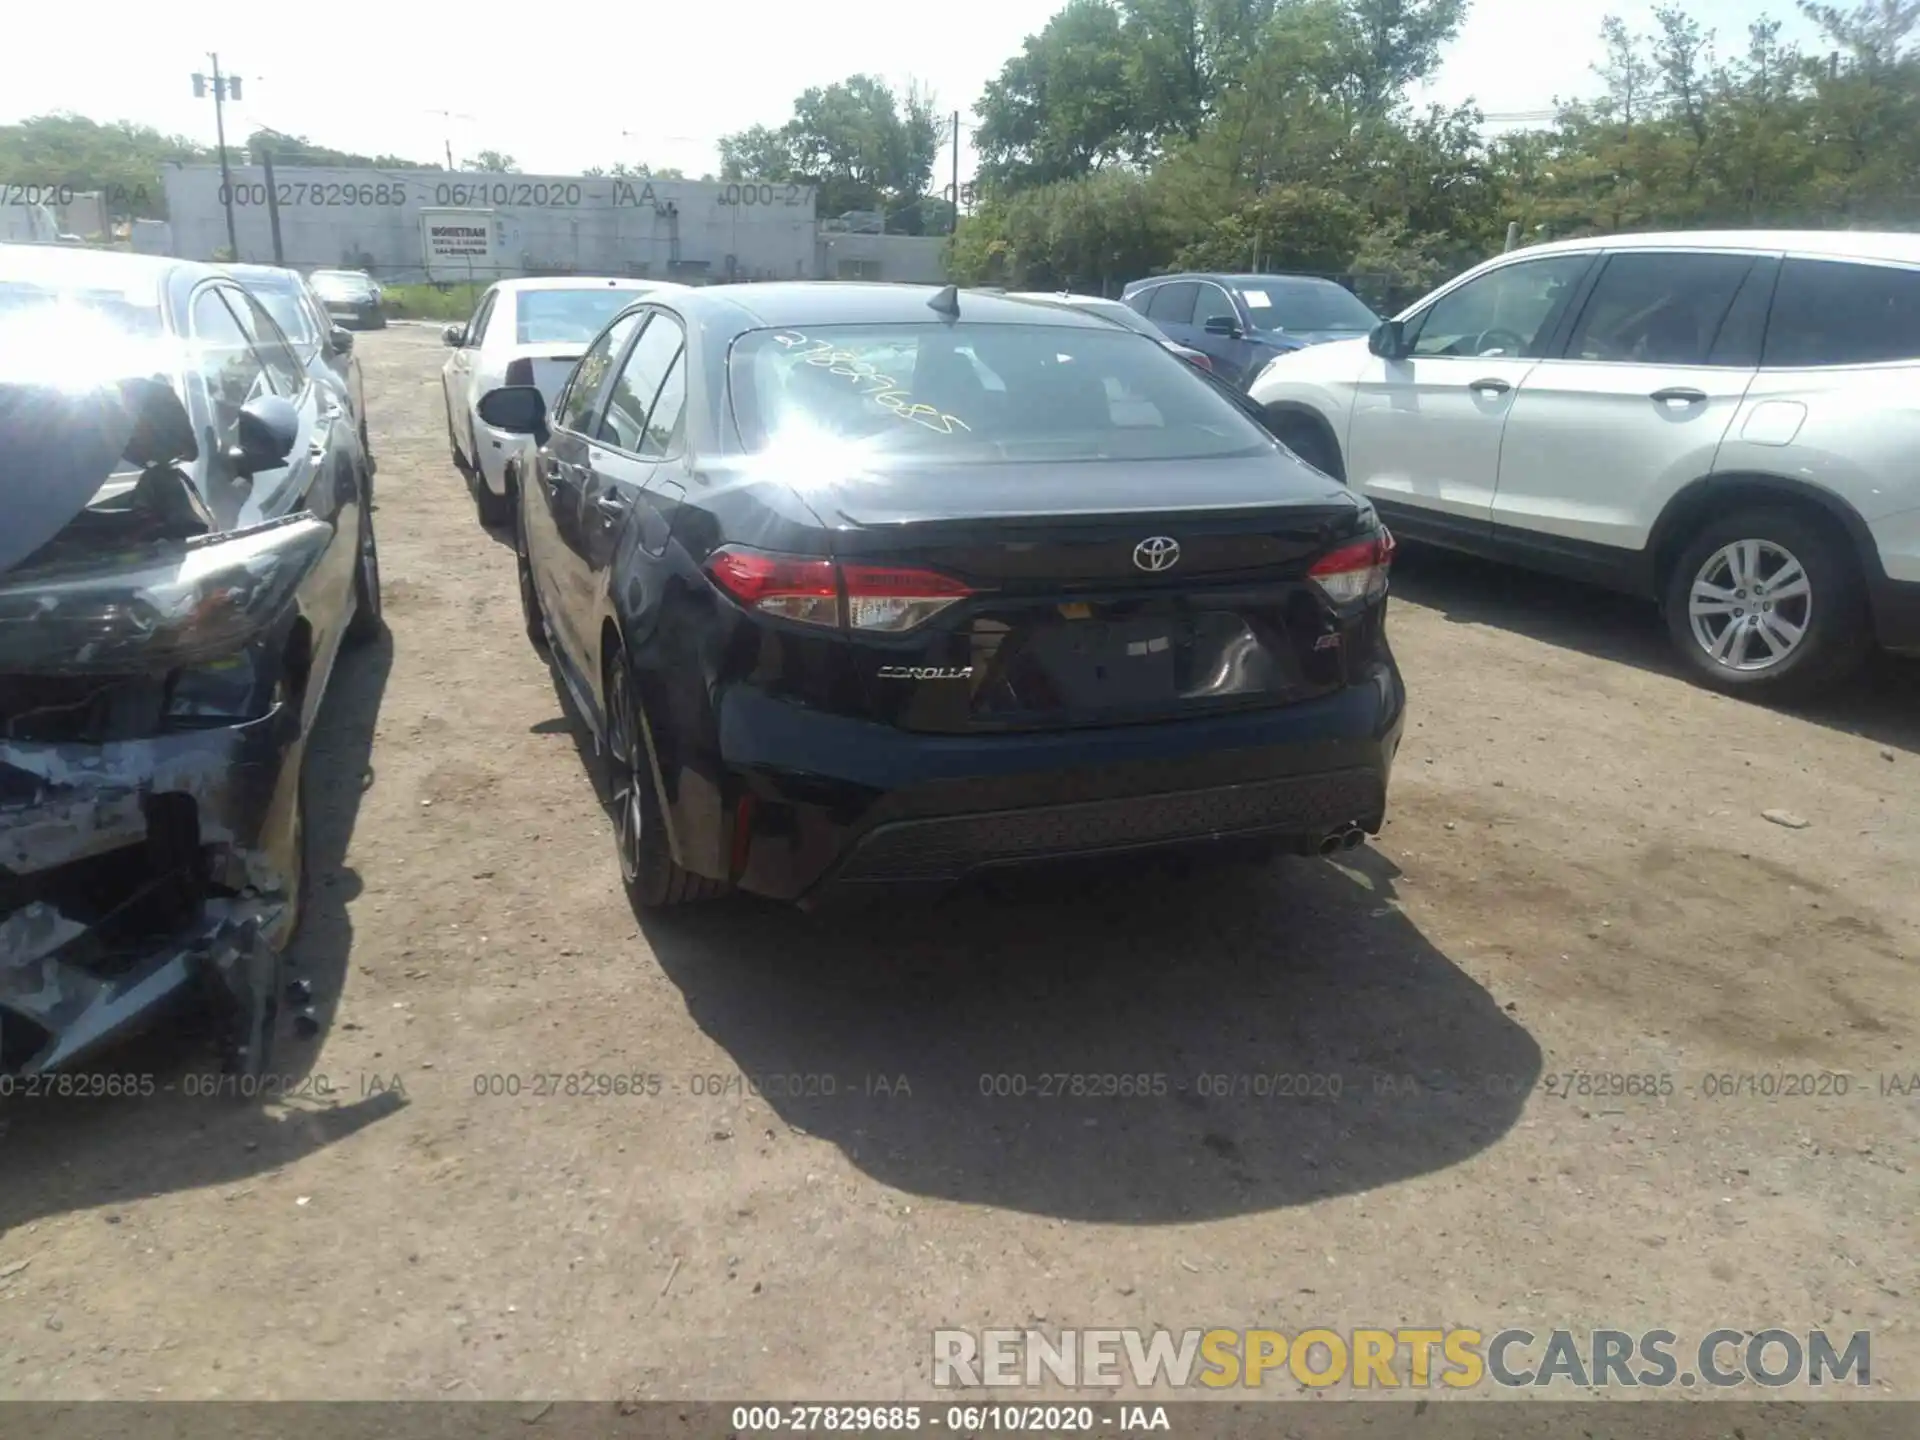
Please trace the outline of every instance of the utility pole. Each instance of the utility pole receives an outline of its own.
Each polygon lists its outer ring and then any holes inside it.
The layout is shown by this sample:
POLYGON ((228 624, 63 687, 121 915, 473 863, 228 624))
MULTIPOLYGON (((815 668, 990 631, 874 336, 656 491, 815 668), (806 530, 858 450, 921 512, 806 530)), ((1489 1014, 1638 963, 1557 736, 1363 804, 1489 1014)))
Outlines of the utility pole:
POLYGON ((275 266, 285 266, 284 255, 271 147, 270 143, 262 140, 260 150, 271 231, 274 262, 275 266))
MULTIPOLYGON (((222 177, 226 226, 229 239, 229 252, 235 262, 239 261, 231 175, 224 134, 224 101, 229 94, 238 101, 242 92, 240 77, 221 75, 217 54, 210 52, 208 57, 212 68, 211 82, 216 112, 216 129, 222 177)), ((195 97, 204 97, 208 80, 206 75, 197 73, 192 76, 195 97)))
POLYGON ((950 235, 957 233, 960 202, 959 173, 959 111, 955 110, 952 115, 952 148, 951 165, 952 187, 951 195, 952 207, 950 222, 950 235))
MULTIPOLYGON (((450 122, 443 134, 443 144, 448 172, 453 172, 455 168, 450 138, 450 122)), ((441 109, 433 109, 426 112, 437 115, 449 122, 458 121, 470 121, 473 116, 441 109)))

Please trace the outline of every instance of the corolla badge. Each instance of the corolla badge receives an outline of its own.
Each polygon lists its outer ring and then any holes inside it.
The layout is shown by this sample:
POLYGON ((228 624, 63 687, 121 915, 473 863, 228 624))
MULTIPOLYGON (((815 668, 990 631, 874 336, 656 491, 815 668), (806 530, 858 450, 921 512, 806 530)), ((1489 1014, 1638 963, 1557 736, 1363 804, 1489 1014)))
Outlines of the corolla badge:
POLYGON ((1163 572, 1173 567, 1180 558, 1181 548, 1177 540, 1167 536, 1155 536, 1143 540, 1136 545, 1133 552, 1133 561, 1137 568, 1150 573, 1163 572))
POLYGON ((974 669, 970 666, 946 667, 938 666, 900 666, 882 666, 878 672, 878 679, 889 680, 970 679, 974 669))

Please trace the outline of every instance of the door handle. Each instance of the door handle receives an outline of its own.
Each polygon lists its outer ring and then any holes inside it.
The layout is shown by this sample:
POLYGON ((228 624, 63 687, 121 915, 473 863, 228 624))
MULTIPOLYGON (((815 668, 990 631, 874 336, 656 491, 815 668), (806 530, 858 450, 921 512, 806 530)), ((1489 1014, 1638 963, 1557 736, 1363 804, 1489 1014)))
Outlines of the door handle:
POLYGON ((1469 383, 1469 388, 1476 392, 1488 394, 1505 394, 1513 388, 1510 383, 1498 378, 1485 378, 1469 383))
POLYGON ((623 497, 612 491, 602 491, 593 498, 593 506, 609 524, 624 517, 629 507, 629 502, 623 497))
POLYGON ((1671 406, 1689 405, 1703 403, 1709 398, 1706 394, 1700 390, 1688 387, 1670 387, 1653 392, 1650 397, 1655 402, 1671 406))

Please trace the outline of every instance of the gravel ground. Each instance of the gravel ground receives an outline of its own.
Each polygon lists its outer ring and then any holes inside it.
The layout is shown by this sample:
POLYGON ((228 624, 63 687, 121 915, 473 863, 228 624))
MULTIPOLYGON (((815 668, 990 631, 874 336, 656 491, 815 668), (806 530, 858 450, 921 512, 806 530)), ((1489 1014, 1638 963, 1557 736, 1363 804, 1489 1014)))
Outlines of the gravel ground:
POLYGON ((343 660, 309 761, 312 903, 292 959, 320 994, 321 1036, 283 1042, 282 1063, 334 1093, 253 1106, 185 1094, 198 1054, 179 1036, 155 1037, 109 1063, 162 1075, 152 1100, 0 1104, 0 1393, 24 1397, 930 1397, 934 1326, 1430 1325, 1873 1330, 1875 1395, 1915 1397, 1919 1100, 1887 1089, 1920 1069, 1916 1031, 1920 741, 1917 669, 1891 662, 1816 713, 1788 714, 1702 693, 1673 674, 1654 615, 1624 600, 1445 557, 1409 553, 1396 573, 1393 630, 1414 706, 1379 845, 1330 860, 1016 880, 856 916, 816 916, 744 901, 662 923, 629 910, 576 725, 519 629, 509 546, 481 529, 447 453, 433 328, 364 335, 390 641, 343 660), (994 1076, 1164 1075, 1166 1094, 1144 1098, 993 1098, 994 1076), (660 1076, 656 1095, 532 1095, 535 1074, 660 1076), (1735 1076, 1843 1074, 1847 1095, 1749 1095, 1735 1076), (1656 1076, 1653 1095, 1596 1096, 1579 1076, 1656 1076), (1278 1095, 1299 1074, 1318 1095, 1278 1095))

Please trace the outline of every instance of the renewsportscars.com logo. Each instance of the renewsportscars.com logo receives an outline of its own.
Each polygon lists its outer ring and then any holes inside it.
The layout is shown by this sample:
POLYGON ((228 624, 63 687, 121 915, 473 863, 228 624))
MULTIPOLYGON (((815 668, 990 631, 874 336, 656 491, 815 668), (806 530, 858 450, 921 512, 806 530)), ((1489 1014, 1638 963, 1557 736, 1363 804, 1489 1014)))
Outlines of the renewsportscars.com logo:
POLYGON ((1317 1326, 1289 1334, 1277 1330, 1001 1329, 933 1331, 933 1379, 938 1388, 1009 1387, 1258 1389, 1291 1381, 1311 1389, 1474 1388, 1490 1383, 1503 1388, 1662 1388, 1871 1384, 1870 1333, 1854 1331, 1838 1343, 1823 1330, 1715 1328, 1689 1346, 1673 1331, 1503 1329, 1492 1333, 1457 1327, 1336 1330, 1317 1326))

